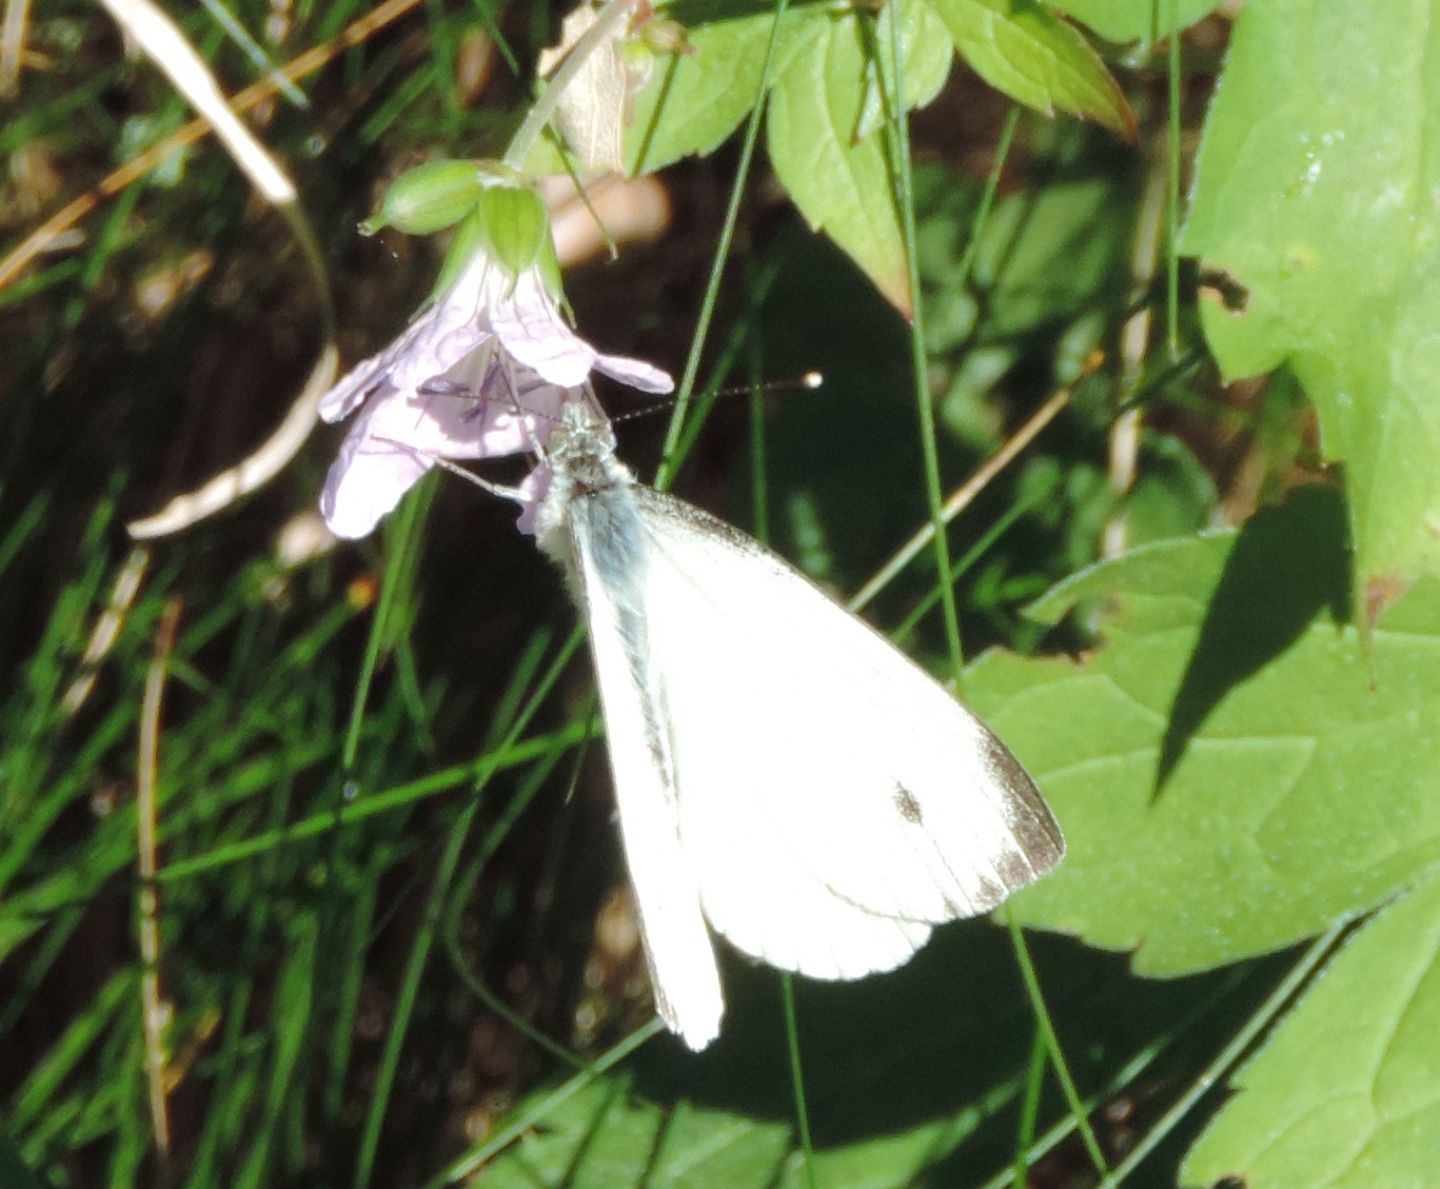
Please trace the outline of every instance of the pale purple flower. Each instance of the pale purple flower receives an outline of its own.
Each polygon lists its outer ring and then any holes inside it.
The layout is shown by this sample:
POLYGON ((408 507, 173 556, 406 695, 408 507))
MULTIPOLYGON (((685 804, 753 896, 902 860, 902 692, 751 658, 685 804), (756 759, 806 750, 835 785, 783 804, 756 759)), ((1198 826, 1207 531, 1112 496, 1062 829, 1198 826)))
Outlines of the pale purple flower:
POLYGON ((338 537, 364 537, 438 459, 473 459, 533 451, 543 445, 565 402, 579 399, 593 369, 647 393, 667 393, 674 387, 670 375, 644 361, 599 353, 567 326, 537 267, 513 275, 480 250, 466 264, 453 285, 385 350, 351 370, 319 402, 322 419, 337 422, 363 406, 327 476, 319 505, 329 527, 338 537))

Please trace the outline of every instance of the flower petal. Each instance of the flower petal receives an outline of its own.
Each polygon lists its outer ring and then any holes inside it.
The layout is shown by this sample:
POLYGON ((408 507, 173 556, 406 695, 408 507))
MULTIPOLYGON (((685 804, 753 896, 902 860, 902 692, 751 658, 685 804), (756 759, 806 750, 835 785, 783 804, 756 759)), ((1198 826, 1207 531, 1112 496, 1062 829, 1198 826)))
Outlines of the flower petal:
POLYGON ((480 459, 542 449, 566 402, 578 396, 547 382, 512 363, 510 368, 489 369, 491 374, 466 381, 465 372, 471 360, 445 378, 457 391, 421 395, 393 390, 376 394, 350 429, 328 474, 321 498, 321 510, 331 530, 339 537, 354 538, 368 534, 376 524, 434 464, 436 459, 480 459), (496 381, 495 375, 508 375, 509 381, 496 381))
POLYGON ((374 392, 387 382, 387 375, 392 362, 404 348, 410 333, 408 331, 382 352, 356 365, 322 396, 318 408, 319 416, 326 422, 333 423, 348 417, 374 392))
POLYGON ((642 360, 629 357, 601 354, 597 353, 593 365, 595 369, 639 391, 654 394, 665 394, 674 390, 674 382, 669 373, 642 360))
POLYGON ((517 518, 517 529, 525 535, 534 536, 537 530, 536 519, 539 508, 549 488, 552 476, 550 469, 547 465, 542 464, 531 470, 518 486, 521 510, 517 518))
POLYGON ((578 386, 587 378, 596 358, 596 351, 566 326, 556 306, 536 272, 531 271, 518 276, 507 299, 496 302, 489 312, 490 326, 508 352, 544 379, 567 388, 578 386))
POLYGON ((320 509, 328 527, 338 538, 359 539, 371 532, 382 517, 393 509, 404 495, 434 464, 430 458, 404 447, 373 442, 357 426, 347 437, 336 460, 329 470, 320 500, 320 509))
POLYGON ((321 418, 331 423, 351 414, 361 403, 387 383, 395 389, 417 389, 430 378, 444 374, 493 336, 482 324, 484 310, 494 299, 502 280, 484 255, 478 253, 440 300, 423 309, 388 347, 356 366, 322 397, 319 408, 321 418))

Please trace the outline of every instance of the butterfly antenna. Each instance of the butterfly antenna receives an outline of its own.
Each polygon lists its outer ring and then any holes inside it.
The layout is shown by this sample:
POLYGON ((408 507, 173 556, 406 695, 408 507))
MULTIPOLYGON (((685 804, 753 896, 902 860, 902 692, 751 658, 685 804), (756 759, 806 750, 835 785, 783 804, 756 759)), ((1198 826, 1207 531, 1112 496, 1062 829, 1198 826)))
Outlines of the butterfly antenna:
MULTIPOLYGON (((824 382, 823 372, 812 370, 793 378, 763 382, 759 387, 760 391, 766 394, 785 391, 818 389, 824 382)), ((650 403, 642 407, 625 411, 610 418, 616 424, 653 416, 659 413, 669 412, 675 404, 674 397, 664 401, 650 403)), ((718 389, 702 396, 700 401, 702 413, 720 399, 749 395, 755 388, 750 385, 736 385, 718 389)))

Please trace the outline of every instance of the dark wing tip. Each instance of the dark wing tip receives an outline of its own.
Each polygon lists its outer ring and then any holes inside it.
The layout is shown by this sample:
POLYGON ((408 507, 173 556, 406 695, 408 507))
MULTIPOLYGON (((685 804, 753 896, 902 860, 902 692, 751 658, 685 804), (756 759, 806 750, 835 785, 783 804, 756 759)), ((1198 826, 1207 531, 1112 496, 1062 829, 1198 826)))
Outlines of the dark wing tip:
POLYGON ((1065 853, 1065 842, 1058 823, 1035 782, 1012 752, 995 735, 986 733, 985 746, 987 767, 1009 796, 1007 811, 1017 850, 1001 857, 997 864, 1001 876, 1012 891, 1033 882, 1057 865, 1065 853))

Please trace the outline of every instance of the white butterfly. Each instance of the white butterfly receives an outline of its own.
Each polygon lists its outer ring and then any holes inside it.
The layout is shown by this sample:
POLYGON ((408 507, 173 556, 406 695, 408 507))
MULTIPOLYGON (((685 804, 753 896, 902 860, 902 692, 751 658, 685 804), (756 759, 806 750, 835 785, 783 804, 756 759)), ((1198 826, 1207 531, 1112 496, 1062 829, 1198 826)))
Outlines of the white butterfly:
POLYGON ((980 914, 1051 869, 1063 855, 1063 838, 1038 789, 1013 755, 987 728, 903 654, 754 539, 682 501, 646 488, 616 459, 611 429, 584 404, 567 404, 547 443, 549 482, 535 517, 539 545, 567 568, 589 625, 626 852, 659 1014, 692 1049, 701 1050, 718 1035, 724 1003, 709 925, 739 950, 776 967, 823 979, 847 979, 893 969, 925 943, 935 923, 980 914))

